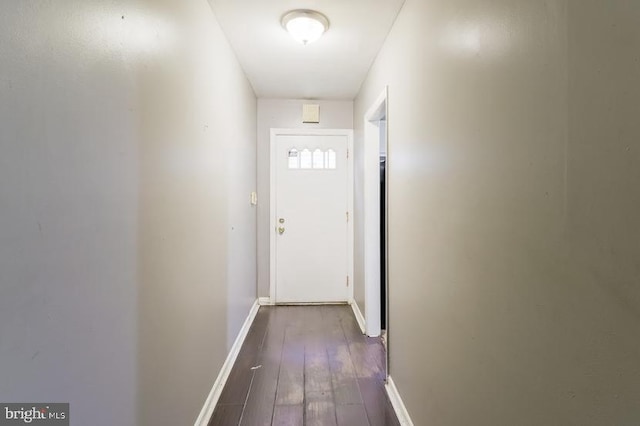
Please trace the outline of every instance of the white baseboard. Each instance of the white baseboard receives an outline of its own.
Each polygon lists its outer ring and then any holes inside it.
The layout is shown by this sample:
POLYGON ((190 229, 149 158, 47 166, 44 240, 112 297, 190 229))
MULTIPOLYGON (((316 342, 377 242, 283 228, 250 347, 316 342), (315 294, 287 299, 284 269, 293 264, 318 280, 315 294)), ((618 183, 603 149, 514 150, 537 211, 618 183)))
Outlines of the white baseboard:
POLYGON ((260 297, 258 300, 259 305, 262 306, 271 306, 275 304, 271 301, 270 297, 260 297))
POLYGON ((213 414, 215 407, 224 387, 246 337, 260 306, 259 300, 256 300, 252 306, 248 315, 218 375, 199 415, 193 426, 207 426, 209 421, 213 414))
POLYGON ((366 333, 365 322, 364 316, 362 314, 356 301, 354 300, 350 303, 358 324, 363 334, 365 334, 366 333))
POLYGON ((391 377, 389 375, 385 388, 389 397, 391 403, 397 416, 401 426, 415 426, 411 419, 408 412, 396 387, 391 377))

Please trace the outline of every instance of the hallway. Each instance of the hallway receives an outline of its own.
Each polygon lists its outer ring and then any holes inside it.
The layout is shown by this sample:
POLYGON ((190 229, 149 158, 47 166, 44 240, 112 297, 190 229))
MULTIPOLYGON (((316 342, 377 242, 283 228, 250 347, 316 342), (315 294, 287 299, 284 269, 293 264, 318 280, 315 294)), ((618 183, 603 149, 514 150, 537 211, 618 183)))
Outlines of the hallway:
POLYGON ((249 425, 316 426, 344 425, 349 426, 390 426, 399 424, 384 390, 385 370, 384 348, 379 338, 368 338, 361 333, 350 307, 345 305, 327 305, 323 306, 293 306, 261 307, 250 330, 221 396, 209 426, 249 425))
MULTIPOLYGON (((193 426, 276 423, 393 425, 389 398, 402 425, 434 426, 640 425, 640 1, 628 0, 268 0, 7 0, 0 2, 0 424, 4 403, 69 403, 71 426, 193 426), (346 307, 276 308, 282 277, 295 287, 321 275, 276 253, 283 251, 335 274, 332 286, 345 291, 359 325, 346 307), (346 132, 347 200, 324 184, 321 191, 295 175, 340 175, 338 149, 276 136, 346 132), (331 219, 341 240, 346 222, 347 258, 337 269, 307 248, 323 245, 310 231, 331 219), (294 9, 312 9, 327 19, 323 36, 308 45, 295 40, 284 22, 294 9), (282 204, 282 175, 308 199, 336 206, 334 214, 321 214, 309 225, 311 215, 282 204), (382 308, 390 335, 385 396, 381 344, 360 334, 361 327, 375 337, 382 308), (377 244, 380 192, 384 192, 385 254, 377 244), (379 155, 385 150, 385 188, 379 188, 379 155), (230 379, 229 374, 257 312, 257 320, 230 379), (386 283, 386 307, 377 301, 382 277, 386 283), (377 271, 383 253, 385 278, 377 271)), ((315 292, 328 279, 309 286, 315 292)))

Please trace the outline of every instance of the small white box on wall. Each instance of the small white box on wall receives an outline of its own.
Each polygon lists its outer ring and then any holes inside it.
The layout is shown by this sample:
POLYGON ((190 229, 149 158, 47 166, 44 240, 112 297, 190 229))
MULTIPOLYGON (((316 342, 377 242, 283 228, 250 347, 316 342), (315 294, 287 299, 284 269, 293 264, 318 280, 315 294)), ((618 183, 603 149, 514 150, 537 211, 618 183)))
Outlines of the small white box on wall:
POLYGON ((303 123, 319 123, 319 118, 320 106, 317 104, 303 104, 303 123))

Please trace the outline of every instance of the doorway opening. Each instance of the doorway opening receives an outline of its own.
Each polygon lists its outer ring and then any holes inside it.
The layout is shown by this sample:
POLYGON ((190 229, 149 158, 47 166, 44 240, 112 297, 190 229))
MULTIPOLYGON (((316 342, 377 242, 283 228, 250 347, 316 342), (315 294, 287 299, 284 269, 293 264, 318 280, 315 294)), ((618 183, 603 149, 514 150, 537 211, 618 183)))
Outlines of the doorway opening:
POLYGON ((387 314, 387 277, 386 273, 387 265, 387 228, 386 213, 387 209, 386 188, 386 168, 387 146, 387 135, 386 116, 379 121, 380 137, 379 163, 380 165, 380 257, 380 291, 381 327, 383 340, 386 344, 387 314))
POLYGON ((371 106, 364 117, 364 148, 363 152, 364 170, 364 271, 365 295, 365 331, 368 336, 378 336, 382 334, 386 341, 389 328, 388 301, 387 232, 387 197, 388 147, 387 88, 371 106))

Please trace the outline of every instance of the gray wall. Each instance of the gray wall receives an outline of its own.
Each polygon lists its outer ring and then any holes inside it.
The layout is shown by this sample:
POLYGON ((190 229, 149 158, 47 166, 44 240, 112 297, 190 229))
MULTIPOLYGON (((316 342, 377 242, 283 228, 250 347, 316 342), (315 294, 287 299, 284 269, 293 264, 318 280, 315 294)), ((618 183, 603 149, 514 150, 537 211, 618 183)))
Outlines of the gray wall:
POLYGON ((258 107, 257 125, 258 131, 257 139, 258 149, 257 173, 258 179, 258 194, 259 198, 258 207, 258 292, 260 297, 269 297, 270 273, 269 245, 270 197, 270 128, 313 128, 336 129, 353 129, 353 101, 331 101, 287 99, 258 99, 258 107), (307 123, 302 123, 302 107, 304 103, 320 104, 320 123, 315 124, 307 123))
POLYGON ((631 425, 640 423, 640 190, 640 121, 636 118, 640 107, 640 44, 640 3, 628 1, 429 1, 407 0, 355 103, 356 149, 362 146, 362 115, 385 85, 389 85, 389 151, 390 371, 413 419, 418 425, 631 425))
POLYGON ((255 97, 205 1, 66 1, 3 2, 0 6, 0 276, 0 401, 70 401, 73 425, 172 425, 193 423, 255 296, 255 209, 249 206, 249 192, 255 189, 255 97))

